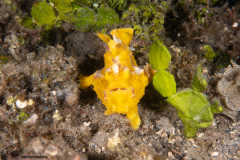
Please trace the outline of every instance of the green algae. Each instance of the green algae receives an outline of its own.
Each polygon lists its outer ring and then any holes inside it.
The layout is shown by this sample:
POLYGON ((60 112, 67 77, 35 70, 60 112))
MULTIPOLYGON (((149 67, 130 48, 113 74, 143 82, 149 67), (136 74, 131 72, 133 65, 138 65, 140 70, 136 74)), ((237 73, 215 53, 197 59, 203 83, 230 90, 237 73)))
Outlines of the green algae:
POLYGON ((41 2, 36 2, 34 3, 32 8, 31 11, 31 16, 33 17, 34 21, 37 25, 52 25, 56 23, 56 17, 52 6, 48 3, 44 1, 39 1, 41 2))
POLYGON ((152 2, 142 1, 140 2, 132 3, 127 10, 124 11, 121 18, 121 23, 130 24, 132 25, 135 30, 135 34, 137 34, 141 39, 146 40, 152 40, 154 41, 158 39, 163 28, 164 19, 166 14, 168 5, 164 2, 152 2))
POLYGON ((94 10, 91 9, 87 7, 83 7, 79 8, 76 12, 76 19, 77 19, 75 23, 74 22, 74 26, 75 26, 77 30, 84 31, 82 32, 88 31, 96 24, 97 18, 96 20, 96 15, 94 11, 94 10))
POLYGON ((94 25, 94 30, 97 30, 101 28, 107 27, 107 25, 113 25, 115 23, 119 23, 119 19, 118 15, 114 10, 109 7, 103 7, 105 6, 101 7, 100 7, 97 12, 97 22, 95 26, 94 25))

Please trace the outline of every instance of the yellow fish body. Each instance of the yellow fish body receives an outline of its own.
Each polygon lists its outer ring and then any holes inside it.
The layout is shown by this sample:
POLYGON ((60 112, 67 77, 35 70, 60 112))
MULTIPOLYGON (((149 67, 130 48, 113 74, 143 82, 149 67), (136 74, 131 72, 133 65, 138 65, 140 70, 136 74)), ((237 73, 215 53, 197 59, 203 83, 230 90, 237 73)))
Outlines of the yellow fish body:
POLYGON ((91 75, 86 77, 80 75, 80 88, 84 89, 93 84, 95 91, 102 102, 106 107, 105 115, 109 115, 115 113, 126 114, 128 119, 130 120, 131 126, 136 130, 139 126, 141 121, 139 117, 138 112, 137 104, 144 94, 145 88, 148 84, 148 77, 144 74, 144 70, 138 67, 135 60, 133 55, 129 48, 129 44, 132 39, 134 30, 131 28, 125 28, 119 29, 112 30, 111 35, 113 36, 113 40, 108 36, 104 34, 98 33, 98 37, 108 44, 109 51, 104 54, 104 59, 105 67, 91 75))

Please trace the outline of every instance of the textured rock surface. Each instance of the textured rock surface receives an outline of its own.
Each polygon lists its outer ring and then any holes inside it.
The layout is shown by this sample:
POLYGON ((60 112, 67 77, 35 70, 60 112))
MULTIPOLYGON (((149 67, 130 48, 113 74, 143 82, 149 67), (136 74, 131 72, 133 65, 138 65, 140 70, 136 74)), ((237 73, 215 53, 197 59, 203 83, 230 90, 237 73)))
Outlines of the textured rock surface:
POLYGON ((223 77, 218 83, 217 88, 225 100, 227 107, 235 111, 240 111, 240 66, 235 63, 232 60, 232 65, 229 65, 225 71, 223 75, 223 77))

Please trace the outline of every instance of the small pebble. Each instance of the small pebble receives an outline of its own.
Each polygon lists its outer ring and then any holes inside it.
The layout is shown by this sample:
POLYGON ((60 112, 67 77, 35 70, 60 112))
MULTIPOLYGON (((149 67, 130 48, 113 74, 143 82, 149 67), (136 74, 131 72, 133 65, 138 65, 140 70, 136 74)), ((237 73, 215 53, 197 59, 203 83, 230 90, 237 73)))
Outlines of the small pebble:
POLYGON ((210 154, 212 155, 211 156, 215 157, 219 155, 219 153, 218 152, 214 152, 210 154))

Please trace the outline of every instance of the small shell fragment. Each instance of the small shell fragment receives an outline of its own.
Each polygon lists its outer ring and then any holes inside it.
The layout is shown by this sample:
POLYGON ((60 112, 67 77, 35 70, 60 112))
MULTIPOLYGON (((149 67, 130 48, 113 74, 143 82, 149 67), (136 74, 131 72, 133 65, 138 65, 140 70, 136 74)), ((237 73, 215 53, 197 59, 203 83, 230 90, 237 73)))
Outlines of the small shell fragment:
POLYGON ((232 26, 232 27, 236 28, 238 25, 237 21, 236 23, 235 21, 232 26))
POLYGON ((25 108, 28 104, 28 102, 26 101, 17 100, 16 103, 17 107, 23 109, 21 108, 25 108))
POLYGON ((17 101, 16 99, 16 106, 21 109, 26 108, 24 107, 30 106, 34 104, 34 101, 31 99, 23 101, 18 99, 17 101))

